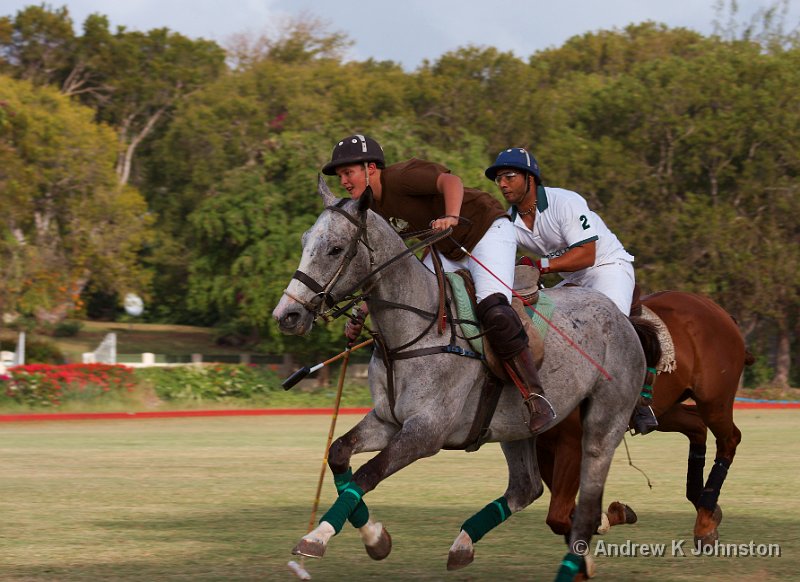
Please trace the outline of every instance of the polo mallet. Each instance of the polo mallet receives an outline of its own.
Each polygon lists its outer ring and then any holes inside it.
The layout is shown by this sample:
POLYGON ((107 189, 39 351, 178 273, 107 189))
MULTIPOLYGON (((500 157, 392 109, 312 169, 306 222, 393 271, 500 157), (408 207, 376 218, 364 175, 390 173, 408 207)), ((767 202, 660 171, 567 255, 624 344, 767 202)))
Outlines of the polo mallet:
POLYGON ((373 343, 374 340, 372 338, 361 343, 349 348, 335 356, 313 366, 305 366, 295 371, 292 375, 282 382, 282 386, 285 390, 289 390, 308 375, 333 362, 341 358, 346 355, 349 357, 349 353, 373 343))
MULTIPOLYGON (((322 487, 327 467, 328 452, 332 442, 339 410, 341 398, 343 390, 343 385, 351 351, 374 341, 371 339, 352 348, 349 348, 337 356, 318 365, 320 367, 335 360, 344 355, 344 358, 339 377, 337 389, 327 441, 323 456, 322 464, 315 496, 307 529, 307 533, 313 530, 317 512, 319 505, 322 487)), ((304 580, 310 580, 311 576, 304 566, 305 557, 301 557, 299 564, 293 560, 288 562, 288 566, 299 579, 304 580)), ((301 370, 293 375, 290 379, 297 375, 301 370)))

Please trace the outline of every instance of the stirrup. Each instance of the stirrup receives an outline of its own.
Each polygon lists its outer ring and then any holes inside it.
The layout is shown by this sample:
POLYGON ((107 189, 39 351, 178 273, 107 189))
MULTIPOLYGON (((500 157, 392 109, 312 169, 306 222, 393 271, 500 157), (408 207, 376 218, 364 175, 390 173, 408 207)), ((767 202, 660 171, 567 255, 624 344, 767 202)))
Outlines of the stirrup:
POLYGON ((556 412, 551 404, 544 395, 533 392, 523 400, 529 412, 529 420, 528 424, 529 430, 534 433, 538 433, 546 426, 557 418, 556 412), (534 398, 542 399, 539 405, 544 404, 544 410, 540 410, 534 403, 534 398))

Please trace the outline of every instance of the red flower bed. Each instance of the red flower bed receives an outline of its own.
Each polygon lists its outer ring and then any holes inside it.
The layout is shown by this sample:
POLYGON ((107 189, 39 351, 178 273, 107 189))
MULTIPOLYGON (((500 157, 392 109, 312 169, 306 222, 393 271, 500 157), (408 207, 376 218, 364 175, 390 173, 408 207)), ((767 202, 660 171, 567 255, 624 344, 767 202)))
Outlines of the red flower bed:
POLYGON ((1 382, 5 385, 5 395, 18 403, 34 406, 58 406, 68 400, 78 400, 93 399, 108 393, 120 393, 131 392, 135 384, 134 372, 132 368, 120 365, 98 364, 76 364, 58 365, 34 364, 9 368, 9 379, 1 382))

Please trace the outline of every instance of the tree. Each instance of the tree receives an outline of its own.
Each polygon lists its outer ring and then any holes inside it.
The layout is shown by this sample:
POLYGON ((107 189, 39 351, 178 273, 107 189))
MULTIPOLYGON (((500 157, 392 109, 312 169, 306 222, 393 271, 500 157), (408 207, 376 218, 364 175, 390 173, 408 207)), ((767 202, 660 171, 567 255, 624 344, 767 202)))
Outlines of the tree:
POLYGON ((148 275, 138 264, 137 253, 148 237, 149 218, 143 198, 135 189, 117 185, 113 169, 115 137, 111 129, 93 122, 93 110, 74 104, 51 88, 35 87, 28 82, 0 77, 0 199, 5 210, 1 225, 0 251, 5 276, 0 284, 3 312, 17 311, 35 315, 39 321, 53 323, 61 320, 79 304, 81 294, 90 282, 97 287, 117 291, 146 289, 148 275))
POLYGON ((119 184, 129 183, 135 153, 140 146, 168 116, 179 101, 225 72, 225 53, 216 43, 201 39, 193 40, 164 28, 144 32, 130 31, 121 26, 113 33, 109 31, 108 18, 98 14, 89 15, 84 24, 84 36, 75 37, 73 24, 66 7, 54 10, 45 5, 21 10, 14 19, 5 16, 0 22, 0 54, 3 58, 5 69, 18 78, 27 79, 38 85, 56 85, 67 95, 73 96, 97 110, 97 119, 115 127, 119 140, 116 168, 119 184))

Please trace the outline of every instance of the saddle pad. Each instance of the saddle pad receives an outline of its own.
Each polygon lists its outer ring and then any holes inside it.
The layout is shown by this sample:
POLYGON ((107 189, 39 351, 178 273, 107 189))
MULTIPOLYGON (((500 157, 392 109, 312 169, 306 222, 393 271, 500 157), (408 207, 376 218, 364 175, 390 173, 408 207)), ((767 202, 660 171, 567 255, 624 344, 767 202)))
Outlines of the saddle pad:
MULTIPOLYGON (((456 307, 457 318, 461 321, 461 327, 473 350, 478 353, 485 355, 479 322, 473 306, 473 302, 468 293, 463 278, 455 273, 449 271, 446 275, 453 291, 453 300, 456 307)), ((555 305, 552 299, 543 291, 539 291, 539 297, 535 310, 525 305, 525 311, 530 317, 534 327, 544 342, 549 327, 544 318, 550 319, 555 309, 555 305)))
POLYGON ((532 323, 544 342, 549 329, 549 326, 546 320, 550 320, 555 309, 555 305, 552 299, 543 290, 539 290, 539 297, 535 310, 531 307, 525 305, 525 311, 531 318, 532 323))
POLYGON ((661 318, 647 306, 642 305, 642 317, 646 320, 651 322, 657 328, 658 337, 662 350, 662 356, 656 368, 657 372, 669 373, 675 370, 677 366, 675 350, 668 328, 661 318))
POLYGON ((445 273, 453 292, 453 299, 456 309, 456 316, 461 322, 461 328, 470 345, 475 352, 484 355, 483 340, 476 313, 475 312, 472 300, 467 291, 465 283, 462 277, 453 271, 445 273))

